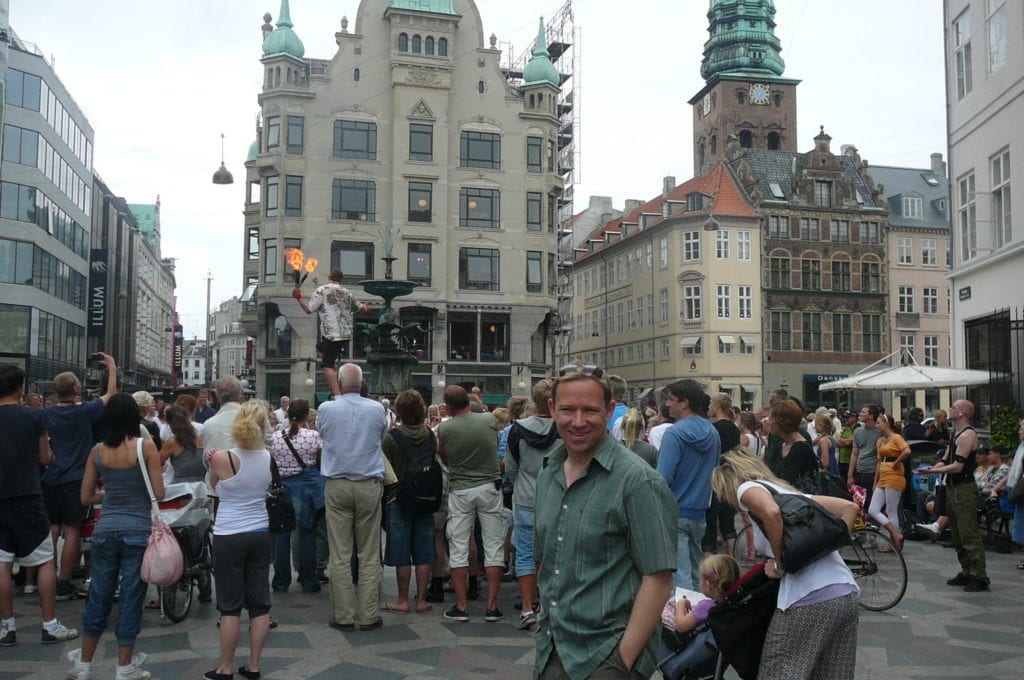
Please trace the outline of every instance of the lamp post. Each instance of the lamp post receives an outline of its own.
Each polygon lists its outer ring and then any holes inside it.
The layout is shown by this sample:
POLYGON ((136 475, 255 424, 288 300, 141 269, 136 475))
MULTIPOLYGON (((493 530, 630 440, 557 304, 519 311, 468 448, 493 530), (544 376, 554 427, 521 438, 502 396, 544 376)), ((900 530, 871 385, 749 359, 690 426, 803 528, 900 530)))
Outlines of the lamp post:
POLYGON ((212 274, 209 269, 206 279, 207 284, 206 299, 205 332, 204 336, 205 340, 205 355, 204 386, 210 386, 212 382, 212 353, 211 330, 210 310, 212 274))

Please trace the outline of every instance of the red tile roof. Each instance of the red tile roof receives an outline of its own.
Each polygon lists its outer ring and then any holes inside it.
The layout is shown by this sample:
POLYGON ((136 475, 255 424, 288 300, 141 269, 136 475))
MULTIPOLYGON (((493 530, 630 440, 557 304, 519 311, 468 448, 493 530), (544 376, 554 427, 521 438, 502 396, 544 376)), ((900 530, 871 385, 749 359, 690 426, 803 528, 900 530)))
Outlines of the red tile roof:
MULTIPOLYGON (((756 211, 752 208, 724 162, 720 162, 706 174, 695 177, 677 186, 669 193, 667 200, 674 203, 681 203, 683 210, 673 207, 670 216, 712 214, 718 217, 757 217, 756 211), (685 206, 688 194, 699 193, 712 197, 709 207, 699 211, 685 212, 685 206)), ((662 209, 665 197, 659 195, 632 211, 599 227, 590 235, 589 239, 603 239, 606 232, 619 234, 622 223, 635 224, 639 222, 641 214, 656 215, 656 219, 644 226, 648 228, 664 220, 662 209)))

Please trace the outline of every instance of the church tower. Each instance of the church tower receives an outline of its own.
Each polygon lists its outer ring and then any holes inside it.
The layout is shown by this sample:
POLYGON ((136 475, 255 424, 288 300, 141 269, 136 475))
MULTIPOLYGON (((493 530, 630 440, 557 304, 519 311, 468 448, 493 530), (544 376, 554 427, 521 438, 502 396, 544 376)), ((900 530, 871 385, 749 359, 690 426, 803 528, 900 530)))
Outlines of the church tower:
POLYGON ((797 151, 797 114, 796 87, 801 81, 783 78, 784 63, 780 55, 781 44, 775 33, 775 9, 773 0, 709 0, 709 38, 705 44, 701 72, 706 84, 688 103, 693 107, 694 174, 706 173, 725 157, 726 141, 734 135, 740 147, 797 151))

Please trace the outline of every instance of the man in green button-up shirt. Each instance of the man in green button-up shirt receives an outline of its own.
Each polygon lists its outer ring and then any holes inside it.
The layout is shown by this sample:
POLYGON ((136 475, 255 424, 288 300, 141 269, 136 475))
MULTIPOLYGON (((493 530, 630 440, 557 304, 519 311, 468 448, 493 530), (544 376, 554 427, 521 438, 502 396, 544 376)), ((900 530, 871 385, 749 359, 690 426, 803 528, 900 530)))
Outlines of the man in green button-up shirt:
POLYGON ((541 679, 624 678, 649 677, 656 668, 657 637, 653 635, 672 588, 672 572, 676 569, 677 505, 664 479, 638 456, 609 437, 605 423, 611 411, 611 394, 600 367, 576 365, 563 368, 553 387, 551 411, 565 446, 554 448, 537 480, 535 546, 542 605, 537 642, 536 676, 541 679))

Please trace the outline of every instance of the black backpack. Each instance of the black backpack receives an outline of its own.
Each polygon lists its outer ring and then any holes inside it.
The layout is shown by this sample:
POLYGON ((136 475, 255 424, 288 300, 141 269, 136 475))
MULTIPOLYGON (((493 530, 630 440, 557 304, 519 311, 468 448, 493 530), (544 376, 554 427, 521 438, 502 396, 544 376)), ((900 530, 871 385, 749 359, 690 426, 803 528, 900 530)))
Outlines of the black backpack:
POLYGON ((430 430, 425 448, 413 448, 396 427, 389 432, 397 446, 406 454, 407 462, 403 476, 397 486, 395 501, 402 510, 413 515, 432 514, 440 510, 443 496, 443 472, 435 456, 437 446, 435 434, 430 430))

